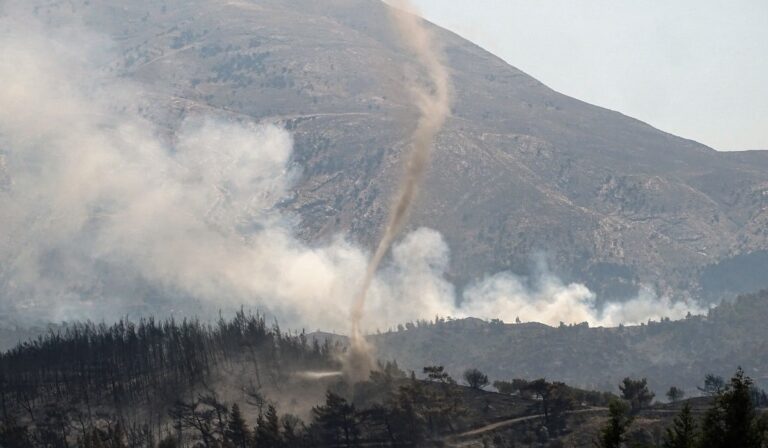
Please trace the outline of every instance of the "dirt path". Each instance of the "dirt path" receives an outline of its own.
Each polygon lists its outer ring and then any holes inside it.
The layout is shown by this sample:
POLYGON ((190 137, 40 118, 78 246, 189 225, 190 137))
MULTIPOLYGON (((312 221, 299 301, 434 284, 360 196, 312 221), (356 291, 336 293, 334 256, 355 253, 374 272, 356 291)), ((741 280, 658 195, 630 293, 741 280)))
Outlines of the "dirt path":
MULTIPOLYGON (((514 425, 522 422, 545 418, 543 414, 535 414, 501 421, 478 428, 462 433, 449 436, 445 440, 449 447, 461 447, 473 442, 471 441, 460 441, 460 439, 477 436, 485 433, 494 431, 498 429, 514 425)), ((591 408, 568 411, 567 414, 570 415, 586 413, 594 413, 605 412, 609 408, 601 407, 593 407, 591 408)))

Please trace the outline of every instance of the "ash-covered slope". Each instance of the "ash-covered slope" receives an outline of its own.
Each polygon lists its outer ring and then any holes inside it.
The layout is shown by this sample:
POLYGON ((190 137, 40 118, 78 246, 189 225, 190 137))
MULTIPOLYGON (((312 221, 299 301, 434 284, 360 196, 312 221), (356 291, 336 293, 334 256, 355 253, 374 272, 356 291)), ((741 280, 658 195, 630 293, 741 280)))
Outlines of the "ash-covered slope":
MULTIPOLYGON (((670 135, 629 117, 561 95, 473 44, 445 30, 437 30, 454 78, 455 98, 452 117, 438 139, 434 162, 410 226, 429 226, 442 232, 452 249, 452 273, 460 283, 503 269, 526 274, 533 254, 545 252, 553 269, 568 280, 584 281, 603 298, 633 295, 640 283, 652 285, 663 294, 712 298, 768 285, 768 153, 720 153, 695 142, 670 135)), ((294 197, 283 206, 298 213, 305 240, 318 241, 342 232, 370 247, 385 218, 390 193, 400 173, 401 154, 415 114, 402 81, 403 72, 416 72, 418 65, 404 53, 386 18, 386 6, 377 0, 139 0, 128 2, 113 0, 68 1, 38 0, 6 3, 23 8, 48 21, 77 20, 113 38, 122 57, 109 62, 108 69, 145 85, 152 93, 146 113, 172 132, 184 116, 201 110, 285 123, 296 135, 296 160, 305 168, 294 197)))

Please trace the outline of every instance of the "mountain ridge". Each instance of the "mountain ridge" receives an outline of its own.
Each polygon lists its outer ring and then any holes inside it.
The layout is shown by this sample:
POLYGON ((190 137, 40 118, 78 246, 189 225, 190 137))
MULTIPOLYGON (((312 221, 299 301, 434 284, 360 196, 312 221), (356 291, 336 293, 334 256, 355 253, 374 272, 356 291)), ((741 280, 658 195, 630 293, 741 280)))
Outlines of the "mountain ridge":
MULTIPOLYGON (((551 270, 566 281, 584 282, 601 301, 634 297, 644 285, 661 295, 714 302, 768 286, 768 267, 732 282, 727 275, 747 257, 768 255, 768 153, 722 153, 698 143, 660 131, 639 120, 561 94, 454 33, 431 26, 441 44, 456 87, 452 116, 438 138, 433 163, 408 228, 427 226, 442 232, 453 253, 448 276, 461 287, 484 275, 502 271, 533 275, 532 259, 543 252, 551 270)), ((304 168, 293 197, 282 205, 300 218, 299 235, 312 244, 342 234, 370 249, 385 220, 414 113, 404 80, 420 76, 417 62, 403 50, 386 20, 387 5, 373 0, 191 2, 141 1, 119 6, 114 0, 101 0, 69 5, 53 0, 39 0, 24 6, 50 22, 76 19, 113 38, 120 57, 108 66, 113 73, 144 85, 155 96, 148 100, 146 115, 172 134, 184 117, 204 110, 223 111, 227 115, 282 123, 295 134, 295 162, 304 168)))

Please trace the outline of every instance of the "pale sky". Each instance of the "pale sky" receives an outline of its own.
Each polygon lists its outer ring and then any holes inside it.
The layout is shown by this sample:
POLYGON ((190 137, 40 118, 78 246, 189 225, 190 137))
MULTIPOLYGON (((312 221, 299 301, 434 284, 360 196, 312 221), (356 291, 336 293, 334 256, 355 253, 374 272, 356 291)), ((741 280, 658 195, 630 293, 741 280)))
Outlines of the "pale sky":
POLYGON ((719 150, 768 149, 768 0, 413 0, 426 18, 473 41, 558 91, 573 97, 635 117, 665 131, 701 142, 719 150))

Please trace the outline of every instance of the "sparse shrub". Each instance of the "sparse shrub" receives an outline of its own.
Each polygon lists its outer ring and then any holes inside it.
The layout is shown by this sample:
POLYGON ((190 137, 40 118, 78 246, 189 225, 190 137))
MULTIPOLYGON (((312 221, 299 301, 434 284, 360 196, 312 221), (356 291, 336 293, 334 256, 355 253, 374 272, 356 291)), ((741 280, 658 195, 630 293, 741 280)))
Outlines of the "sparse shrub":
POLYGON ((480 390, 490 384, 488 376, 476 368, 472 368, 465 371, 463 377, 466 382, 468 386, 474 389, 480 390))
POLYGON ((720 394, 724 390, 725 386, 725 382, 723 378, 719 376, 710 373, 705 376, 705 381, 703 387, 698 387, 699 390, 710 396, 715 396, 720 394))
POLYGON ((675 386, 673 386, 667 391, 666 395, 670 402, 675 402, 679 401, 685 396, 685 392, 681 389, 680 389, 675 386))

